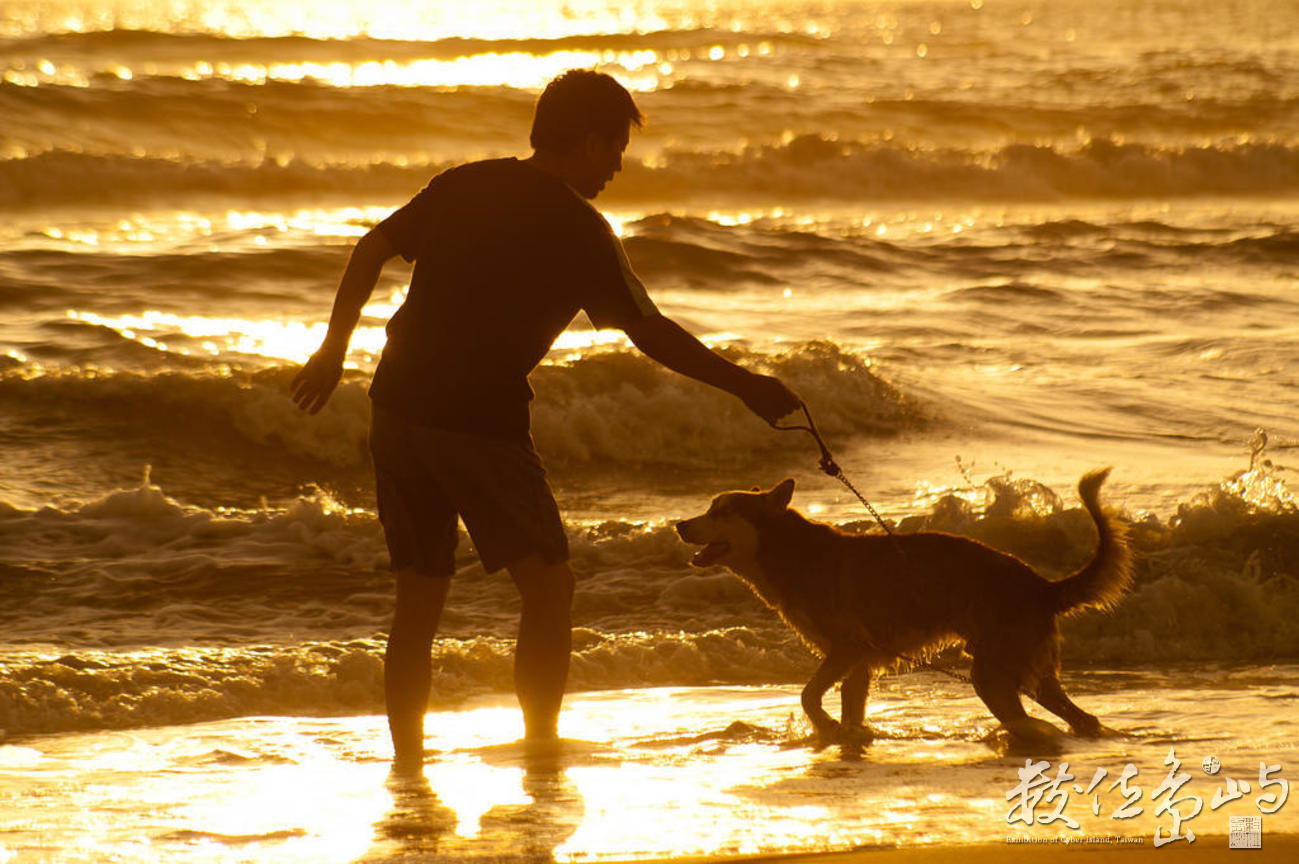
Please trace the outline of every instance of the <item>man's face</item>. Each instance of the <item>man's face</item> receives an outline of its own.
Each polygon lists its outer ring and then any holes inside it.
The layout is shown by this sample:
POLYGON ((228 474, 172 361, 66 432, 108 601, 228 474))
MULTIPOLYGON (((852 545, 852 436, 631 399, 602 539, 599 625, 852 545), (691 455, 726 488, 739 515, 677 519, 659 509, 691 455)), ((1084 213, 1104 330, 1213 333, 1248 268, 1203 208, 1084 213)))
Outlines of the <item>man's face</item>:
POLYGON ((594 199, 604 187, 622 167, 622 156, 629 143, 629 125, 620 135, 608 136, 593 133, 588 136, 584 145, 581 149, 580 182, 576 190, 588 199, 594 199))

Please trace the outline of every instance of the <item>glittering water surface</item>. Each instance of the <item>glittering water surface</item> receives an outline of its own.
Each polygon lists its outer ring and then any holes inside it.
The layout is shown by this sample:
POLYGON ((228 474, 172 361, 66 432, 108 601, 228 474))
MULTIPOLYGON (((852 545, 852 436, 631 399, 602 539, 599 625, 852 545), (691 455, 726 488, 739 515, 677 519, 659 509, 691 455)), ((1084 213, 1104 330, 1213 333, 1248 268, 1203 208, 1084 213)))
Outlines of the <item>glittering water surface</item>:
MULTIPOLYGON (((1239 670, 1220 669, 1187 690, 1185 680, 1160 681, 1142 674, 1075 676, 1074 694, 1124 735, 1093 742, 1071 739, 1041 767, 1046 777, 1071 776, 1061 820, 1026 828, 1018 788, 1025 757, 998 753, 983 740, 995 727, 968 688, 929 673, 886 679, 869 713, 880 738, 860 753, 798 745, 797 688, 661 688, 586 694, 570 699, 561 732, 567 737, 562 754, 529 752, 523 744, 501 744, 519 732, 517 709, 494 698, 428 716, 429 746, 439 752, 420 782, 388 783, 380 718, 256 718, 117 734, 71 735, 0 748, 0 777, 13 793, 0 808, 0 817, 14 821, 4 840, 21 861, 56 852, 63 861, 225 861, 233 854, 255 861, 377 862, 497 859, 501 856, 567 860, 1002 841, 1006 836, 1079 838, 1115 835, 1148 845, 1171 832, 1172 814, 1156 816, 1171 751, 1188 783, 1176 793, 1199 846, 1224 847, 1229 817, 1272 809, 1284 770, 1259 780, 1259 762, 1284 764, 1293 747, 1293 722, 1277 722, 1276 704, 1299 697, 1292 667, 1241 676, 1239 670), (1115 819, 1125 797, 1112 787, 1129 763, 1138 771, 1129 784, 1142 792, 1140 816, 1115 819), (1230 778, 1248 783, 1253 793, 1211 808, 1230 778), (1209 775, 1200 765, 1208 755, 1218 757, 1220 773, 1209 775), (1201 798, 1202 813, 1191 818, 1191 797, 1201 798)), ((1266 832, 1294 831, 1293 807, 1263 817, 1266 832)), ((1029 808, 1032 818, 1050 815, 1059 799, 1029 808)))

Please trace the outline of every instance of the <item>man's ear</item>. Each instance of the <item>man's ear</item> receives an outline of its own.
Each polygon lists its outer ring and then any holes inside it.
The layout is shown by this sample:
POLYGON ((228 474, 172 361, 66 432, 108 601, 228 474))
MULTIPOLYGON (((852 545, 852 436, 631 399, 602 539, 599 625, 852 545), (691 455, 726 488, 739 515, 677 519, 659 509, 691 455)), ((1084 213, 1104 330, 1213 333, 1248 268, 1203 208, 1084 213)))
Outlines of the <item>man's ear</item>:
POLYGON ((795 480, 792 478, 787 478, 780 483, 767 493, 768 501, 769 505, 776 509, 784 509, 789 506, 795 486, 795 480))

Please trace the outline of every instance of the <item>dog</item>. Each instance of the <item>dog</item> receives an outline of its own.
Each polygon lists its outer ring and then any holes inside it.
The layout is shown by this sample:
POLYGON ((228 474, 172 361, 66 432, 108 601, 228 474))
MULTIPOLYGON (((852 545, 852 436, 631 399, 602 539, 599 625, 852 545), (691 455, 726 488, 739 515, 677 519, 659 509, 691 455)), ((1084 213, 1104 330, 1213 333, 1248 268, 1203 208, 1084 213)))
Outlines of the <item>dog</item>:
POLYGON ((676 523, 682 541, 702 547, 690 562, 697 567, 726 566, 803 639, 822 661, 800 696, 803 707, 821 740, 859 740, 872 735, 863 722, 872 673, 906 658, 963 642, 972 661, 971 678, 976 693, 1013 738, 1036 740, 1058 737, 1059 729, 1027 715, 1020 699, 1023 692, 1067 723, 1075 735, 1094 737, 1106 732, 1097 718, 1076 706, 1061 687, 1058 618, 1090 608, 1108 610, 1120 600, 1131 581, 1132 561, 1124 525, 1099 505, 1099 490, 1109 473, 1109 468, 1089 472, 1080 480, 1079 493, 1099 536, 1092 559, 1069 577, 1056 581, 1045 580, 1023 561, 969 538, 931 531, 892 535, 848 535, 831 526, 811 521, 789 507, 796 483, 788 478, 770 490, 719 494, 703 515, 676 523), (821 706, 825 692, 842 680, 842 722, 835 722, 821 706))

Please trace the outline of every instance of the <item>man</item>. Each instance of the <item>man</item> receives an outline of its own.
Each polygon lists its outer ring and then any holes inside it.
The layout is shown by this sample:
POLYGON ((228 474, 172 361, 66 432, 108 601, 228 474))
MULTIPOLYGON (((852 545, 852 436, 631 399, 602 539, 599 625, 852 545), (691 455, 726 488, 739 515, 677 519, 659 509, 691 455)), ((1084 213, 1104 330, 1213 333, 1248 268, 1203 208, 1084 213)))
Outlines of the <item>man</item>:
POLYGON ((631 126, 644 121, 630 94, 608 75, 575 69, 551 81, 536 104, 531 135, 532 157, 485 160, 448 170, 358 241, 341 280, 325 341, 292 383, 294 402, 314 415, 326 402, 339 380, 348 342, 386 261, 398 254, 415 265, 408 297, 387 326, 388 341, 373 380, 371 440, 379 509, 397 583, 396 609, 385 658, 385 692, 397 772, 419 772, 423 762, 423 722, 431 680, 430 649, 453 571, 458 518, 462 518, 487 571, 507 568, 523 599, 515 662, 515 684, 529 740, 555 738, 571 649, 570 612, 573 583, 564 528, 531 439, 527 376, 581 308, 597 327, 620 327, 642 352, 675 371, 732 393, 769 422, 799 407, 799 399, 778 380, 749 372, 714 353, 656 309, 627 263, 620 242, 590 203, 620 169, 631 126))

